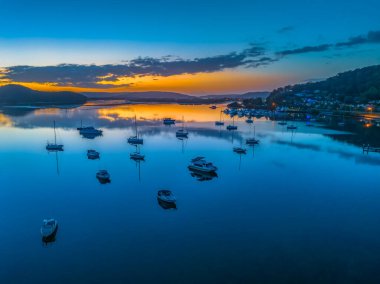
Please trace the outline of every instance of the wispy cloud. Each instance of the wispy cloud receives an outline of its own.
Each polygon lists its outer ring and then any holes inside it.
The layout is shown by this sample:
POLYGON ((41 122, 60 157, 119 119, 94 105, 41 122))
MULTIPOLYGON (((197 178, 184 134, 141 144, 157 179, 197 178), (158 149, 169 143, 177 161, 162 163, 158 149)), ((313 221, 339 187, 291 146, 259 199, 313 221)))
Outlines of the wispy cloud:
POLYGON ((347 41, 343 42, 339 42, 335 45, 338 47, 349 47, 363 44, 374 43, 380 43, 380 31, 370 31, 365 35, 357 36, 349 38, 347 41))
POLYGON ((276 53, 279 56, 285 56, 295 54, 300 54, 314 52, 318 52, 327 51, 333 45, 329 44, 321 44, 323 45, 311 46, 307 46, 299 48, 293 49, 284 50, 276 53))
POLYGON ((324 52, 330 50, 334 48, 347 48, 360 45, 367 44, 373 44, 380 43, 380 31, 370 31, 365 35, 361 35, 349 38, 347 41, 337 42, 338 43, 323 44, 311 46, 306 46, 298 48, 293 49, 289 49, 276 52, 277 56, 281 57, 289 55, 300 54, 315 52, 324 52))
POLYGON ((285 26, 277 30, 277 33, 282 34, 290 32, 294 30, 295 28, 292 26, 285 26))

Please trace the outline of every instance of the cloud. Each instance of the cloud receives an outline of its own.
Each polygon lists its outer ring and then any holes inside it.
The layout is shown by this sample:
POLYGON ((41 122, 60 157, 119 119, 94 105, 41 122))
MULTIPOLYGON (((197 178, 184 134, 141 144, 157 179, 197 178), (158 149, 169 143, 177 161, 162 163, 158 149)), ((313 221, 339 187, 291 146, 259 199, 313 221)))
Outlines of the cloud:
POLYGON ((363 44, 372 43, 380 43, 380 31, 370 31, 365 35, 357 36, 349 38, 347 41, 343 42, 339 42, 335 45, 338 47, 349 47, 363 44))
POLYGON ((295 49, 290 49, 281 51, 276 53, 276 55, 281 56, 279 57, 284 56, 296 54, 300 54, 314 52, 321 52, 326 51, 330 49, 332 45, 330 44, 320 44, 322 45, 312 46, 307 46, 295 49))
POLYGON ((332 49, 333 48, 346 48, 366 44, 375 44, 380 43, 380 31, 370 31, 365 35, 361 35, 349 38, 347 41, 339 42, 331 44, 324 44, 312 46, 305 46, 300 48, 284 50, 276 52, 276 55, 280 57, 297 54, 301 54, 315 52, 324 52, 332 49))
POLYGON ((240 67, 255 68, 272 63, 277 60, 264 55, 266 50, 260 46, 251 46, 239 52, 233 52, 226 54, 200 58, 188 59, 179 58, 171 56, 166 56, 161 58, 145 57, 141 57, 128 61, 123 64, 95 65, 63 64, 52 66, 13 66, 5 68, 2 74, 2 79, 17 82, 52 83, 58 86, 97 87, 107 88, 116 86, 114 84, 119 81, 119 86, 128 86, 128 84, 121 85, 120 78, 127 77, 160 76, 166 77, 176 75, 217 72, 222 70, 240 67), (102 82, 101 86, 98 82, 102 82))
POLYGON ((292 26, 287 26, 283 27, 278 30, 277 29, 277 33, 282 34, 290 32, 294 30, 294 27, 292 26))
MULTIPOLYGON (((261 46, 252 44, 247 48, 242 50, 219 55, 189 59, 186 59, 169 55, 160 58, 148 57, 140 57, 117 64, 95 65, 67 64, 62 64, 51 66, 13 66, 0 68, 0 84, 16 82, 48 84, 59 86, 70 86, 86 88, 111 88, 116 86, 121 87, 128 87, 134 83, 126 83, 125 78, 135 78, 147 76, 151 76, 156 77, 161 76, 165 77, 186 74, 209 73, 221 71, 226 69, 243 68, 255 68, 268 65, 280 60, 286 56, 308 53, 324 52, 329 50, 347 48, 364 44, 375 43, 380 43, 380 31, 371 31, 364 35, 352 37, 345 41, 334 43, 329 43, 312 46, 307 46, 279 51, 269 55, 267 50, 261 46)), ((279 30, 283 32, 289 31, 294 28, 288 26, 279 30)))

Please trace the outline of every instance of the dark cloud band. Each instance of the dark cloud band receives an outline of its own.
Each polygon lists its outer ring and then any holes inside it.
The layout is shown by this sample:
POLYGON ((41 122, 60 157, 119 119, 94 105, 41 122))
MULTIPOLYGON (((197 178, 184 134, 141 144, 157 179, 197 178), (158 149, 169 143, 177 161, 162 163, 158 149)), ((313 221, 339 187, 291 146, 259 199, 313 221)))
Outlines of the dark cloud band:
POLYGON ((30 66, 17 66, 7 67, 2 79, 7 79, 16 82, 35 82, 40 83, 53 82, 59 86, 96 87, 115 87, 114 83, 121 77, 156 76, 170 76, 184 74, 190 74, 215 72, 227 69, 241 67, 257 67, 269 64, 275 60, 265 55, 265 51, 262 47, 252 46, 239 52, 234 52, 223 55, 191 59, 172 59, 172 57, 155 58, 149 57, 137 58, 118 65, 90 65, 68 64, 62 64, 54 66, 44 66, 40 67, 30 66), (102 80, 102 84, 97 84, 102 80))

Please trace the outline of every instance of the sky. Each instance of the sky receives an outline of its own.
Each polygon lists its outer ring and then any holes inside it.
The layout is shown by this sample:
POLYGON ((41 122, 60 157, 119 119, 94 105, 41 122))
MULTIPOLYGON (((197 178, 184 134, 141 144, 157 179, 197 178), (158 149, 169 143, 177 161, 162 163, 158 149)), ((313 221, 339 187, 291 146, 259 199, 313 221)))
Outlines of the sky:
POLYGON ((2 28, 0 32, 0 85, 15 83, 42 90, 104 91, 108 92, 125 91, 171 91, 197 95, 212 94, 241 93, 252 91, 268 91, 285 85, 323 79, 341 72, 380 63, 380 0, 333 0, 329 1, 315 0, 296 0, 290 1, 270 0, 262 1, 191 0, 132 1, 126 0, 93 1, 0 0, 0 17, 2 28))

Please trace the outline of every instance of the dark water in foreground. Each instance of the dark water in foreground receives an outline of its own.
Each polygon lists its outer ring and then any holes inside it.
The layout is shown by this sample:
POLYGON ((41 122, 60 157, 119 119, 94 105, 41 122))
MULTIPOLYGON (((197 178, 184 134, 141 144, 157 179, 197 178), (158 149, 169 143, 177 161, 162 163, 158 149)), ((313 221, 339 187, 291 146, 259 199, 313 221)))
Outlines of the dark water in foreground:
POLYGON ((219 117, 219 110, 210 110, 207 106, 142 105, 108 108, 85 107, 71 110, 49 109, 14 115, 1 115, 0 142, 0 283, 262 283, 380 283, 380 186, 379 182, 380 154, 363 155, 360 147, 330 137, 348 133, 319 127, 306 127, 304 122, 298 122, 299 129, 293 134, 275 122, 262 119, 255 121, 257 137, 261 139, 261 145, 249 149, 247 154, 240 156, 232 151, 232 146, 240 146, 240 140, 253 135, 253 128, 240 119, 237 123, 239 130, 233 134, 213 125, 219 117), (187 168, 190 159, 199 155, 205 156, 219 168, 218 177, 207 181, 200 181, 191 176, 187 168), (138 164, 128 158, 133 149, 125 140, 133 133, 133 117, 136 112, 144 143, 141 152, 146 155, 146 161, 138 164), (56 241, 46 246, 42 243, 39 231, 42 219, 53 216, 59 223, 56 241), (176 127, 163 127, 160 119, 168 115, 180 120, 183 114, 190 133, 189 139, 183 142, 175 138, 176 127), (159 188, 170 188, 177 197, 177 210, 165 210, 157 203, 156 194, 159 188), (81 137, 76 129, 82 119, 85 124, 91 124, 104 130, 103 136, 90 140, 81 137), (52 120, 57 122, 58 142, 65 144, 65 151, 56 155, 45 151, 46 141, 53 138, 52 120), (101 186, 94 174, 103 167, 110 172, 112 183, 101 186), (91 148, 100 150, 101 160, 93 161, 87 159, 86 150, 91 148))

